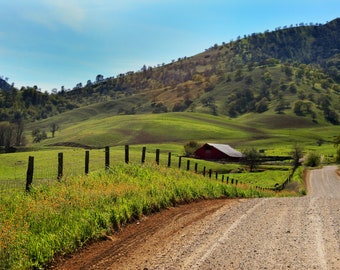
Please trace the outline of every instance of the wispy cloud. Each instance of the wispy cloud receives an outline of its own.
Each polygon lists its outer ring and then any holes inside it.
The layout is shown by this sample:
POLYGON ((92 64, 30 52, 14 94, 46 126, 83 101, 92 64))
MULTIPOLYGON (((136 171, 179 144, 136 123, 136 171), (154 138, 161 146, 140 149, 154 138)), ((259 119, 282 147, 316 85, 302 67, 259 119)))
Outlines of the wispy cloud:
POLYGON ((83 29, 87 11, 85 3, 87 1, 73 0, 38 0, 36 5, 39 5, 39 8, 35 10, 30 10, 25 14, 25 18, 51 29, 54 29, 61 25, 65 26, 75 31, 80 31, 83 29))

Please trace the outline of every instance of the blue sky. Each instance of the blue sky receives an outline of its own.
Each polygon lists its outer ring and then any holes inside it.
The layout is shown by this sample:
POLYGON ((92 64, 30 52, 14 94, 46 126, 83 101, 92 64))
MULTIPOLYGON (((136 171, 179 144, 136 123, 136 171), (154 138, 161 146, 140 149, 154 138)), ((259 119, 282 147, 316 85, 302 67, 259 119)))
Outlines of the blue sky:
POLYGON ((143 65, 150 66, 170 62, 184 56, 192 56, 216 44, 233 40, 240 36, 271 30, 280 27, 294 25, 301 23, 325 23, 340 16, 340 0, 287 0, 283 1, 267 0, 101 0, 0 0, 0 75, 9 78, 8 82, 14 82, 16 87, 37 85, 43 91, 49 91, 53 88, 72 88, 78 83, 85 83, 89 80, 94 81, 98 74, 109 77, 130 71, 139 71, 143 65))

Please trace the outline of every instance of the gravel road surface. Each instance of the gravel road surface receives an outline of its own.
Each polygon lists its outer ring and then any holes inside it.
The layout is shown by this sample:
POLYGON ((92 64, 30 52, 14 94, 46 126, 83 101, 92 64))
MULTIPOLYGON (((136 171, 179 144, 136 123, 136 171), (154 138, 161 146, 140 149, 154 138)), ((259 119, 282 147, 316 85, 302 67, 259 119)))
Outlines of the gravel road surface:
POLYGON ((107 237, 107 240, 94 243, 70 257, 57 260, 51 269, 163 269, 261 269, 316 269, 320 270, 333 269, 340 269, 340 179, 336 172, 336 166, 328 166, 321 169, 310 171, 307 181, 309 191, 307 196, 296 198, 277 198, 204 201, 169 209, 127 226, 120 232, 107 237))

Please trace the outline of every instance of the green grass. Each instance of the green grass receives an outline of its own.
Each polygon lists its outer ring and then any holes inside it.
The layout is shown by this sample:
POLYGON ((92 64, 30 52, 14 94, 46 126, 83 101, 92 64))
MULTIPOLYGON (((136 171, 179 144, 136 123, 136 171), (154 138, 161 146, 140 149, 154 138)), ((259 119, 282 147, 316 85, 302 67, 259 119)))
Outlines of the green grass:
POLYGON ((236 174, 228 174, 224 176, 226 177, 224 178, 229 177, 229 179, 234 179, 234 181, 238 180, 237 181, 242 183, 251 185, 255 187, 268 188, 270 189, 275 188, 276 185, 280 185, 284 182, 285 182, 291 172, 290 170, 265 170, 267 171, 255 172, 251 172, 253 173, 248 172, 236 174))
POLYGON ((249 114, 233 119, 223 116, 215 116, 204 114, 187 112, 183 113, 171 113, 110 116, 103 114, 93 116, 87 111, 88 115, 80 117, 78 110, 85 112, 83 108, 66 113, 62 119, 60 115, 45 120, 27 125, 26 136, 31 142, 30 131, 34 128, 40 128, 47 131, 50 124, 57 121, 61 128, 56 134, 55 138, 49 138, 38 144, 30 144, 31 147, 40 148, 59 143, 72 143, 97 147, 114 146, 128 144, 179 144, 183 145, 188 141, 193 140, 203 143, 207 142, 226 143, 240 149, 250 146, 260 147, 265 149, 272 148, 279 148, 280 145, 287 149, 291 148, 295 142, 304 146, 316 146, 317 139, 323 139, 329 149, 334 149, 332 141, 340 132, 340 126, 324 125, 313 124, 310 120, 300 117, 286 115, 266 114, 249 114))
POLYGON ((148 165, 141 165, 116 165, 108 172, 98 172, 85 176, 71 177, 49 186, 44 185, 33 188, 31 193, 26 195, 22 192, 1 196, 0 201, 0 261, 1 269, 25 269, 42 267, 51 261, 55 255, 72 252, 89 240, 103 236, 111 230, 142 216, 179 203, 208 198, 262 197, 277 195, 272 192, 266 192, 247 187, 240 187, 229 185, 203 177, 194 173, 176 169, 169 169, 162 166, 148 165))
MULTIPOLYGON (((183 158, 181 170, 177 169, 179 156, 183 155, 185 142, 193 140, 203 144, 207 142, 226 143, 241 151, 249 147, 264 149, 266 155, 288 155, 295 143, 304 147, 304 152, 317 151, 326 157, 326 161, 332 161, 335 150, 331 139, 340 133, 340 126, 316 125, 302 119, 287 116, 280 126, 276 115, 246 115, 237 119, 196 113, 178 113, 110 116, 94 106, 93 110, 81 109, 28 125, 26 134, 28 138, 31 129, 38 127, 47 130, 49 125, 56 120, 62 129, 56 133, 56 137, 45 140, 38 144, 29 144, 30 151, 0 155, 0 179, 21 183, 23 191, 29 155, 35 157, 34 191, 29 195, 17 190, 2 192, 0 182, 0 269, 26 269, 43 266, 56 255, 71 252, 89 240, 104 235, 111 229, 131 220, 175 204, 204 198, 235 197, 290 196, 304 193, 302 183, 299 192, 290 192, 278 193, 256 190, 255 186, 270 188, 285 181, 289 173, 286 167, 278 166, 274 168, 269 165, 261 166, 267 171, 255 173, 230 173, 237 171, 245 171, 243 166, 236 164, 224 164, 190 159, 190 172, 186 171, 187 158, 183 158), (86 145, 99 149, 90 149, 90 175, 84 176, 84 149, 61 146, 57 147, 50 145, 66 143, 86 145), (50 185, 40 185, 40 180, 57 178, 57 157, 59 152, 64 152, 64 179, 60 182, 52 181, 50 185), (193 173, 195 162, 200 173, 205 168, 219 173, 219 181, 193 173), (110 160, 112 169, 106 174, 104 170, 104 146, 110 146, 110 160), (221 173, 242 183, 237 186, 221 183, 221 173), (124 165, 124 144, 130 144, 130 165, 124 165), (141 153, 143 145, 147 147, 146 163, 141 167, 141 153), (160 166, 155 167, 155 149, 160 149, 160 166), (165 168, 169 152, 173 153, 171 169, 165 168), (321 138, 326 142, 321 146, 317 146, 316 141, 321 138)), ((301 170, 294 177, 301 178, 301 170)))

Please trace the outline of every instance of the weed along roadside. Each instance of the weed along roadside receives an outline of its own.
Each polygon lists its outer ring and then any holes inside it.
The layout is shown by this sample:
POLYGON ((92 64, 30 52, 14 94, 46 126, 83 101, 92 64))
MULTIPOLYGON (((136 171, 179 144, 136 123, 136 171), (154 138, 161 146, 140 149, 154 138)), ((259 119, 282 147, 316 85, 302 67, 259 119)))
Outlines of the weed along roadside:
MULTIPOLYGON (((41 174, 38 170, 48 170, 43 167, 39 168, 39 162, 34 162, 33 171, 27 169, 27 174, 31 174, 27 179, 33 178, 27 192, 23 192, 25 187, 2 194, 0 201, 0 223, 0 255, 1 269, 29 269, 43 267, 51 262, 56 255, 71 253, 89 241, 103 236, 125 224, 165 208, 182 203, 188 203, 196 200, 222 198, 245 198, 283 196, 296 196, 294 192, 278 192, 256 187, 249 178, 241 179, 242 173, 234 174, 238 177, 231 178, 231 172, 225 173, 227 164, 223 165, 224 171, 218 174, 221 164, 206 163, 199 161, 193 166, 194 160, 181 157, 177 165, 171 153, 163 153, 158 149, 154 152, 146 154, 145 148, 137 154, 131 155, 131 149, 125 145, 122 162, 113 162, 109 160, 111 156, 108 147, 101 151, 102 156, 100 161, 93 161, 91 153, 86 151, 81 162, 84 171, 73 176, 69 174, 70 158, 66 154, 61 158, 56 158, 56 163, 53 167, 54 178, 60 180, 47 184, 33 177, 41 174), (90 164, 101 164, 100 170, 90 164), (211 169, 207 165, 217 166, 211 169)), ((272 177, 272 188, 278 181, 278 175, 281 176, 280 184, 285 181, 289 171, 285 170, 272 177)), ((269 174, 260 176, 262 172, 257 172, 255 178, 270 177, 269 174)), ((240 166, 233 164, 231 168, 240 166)))

